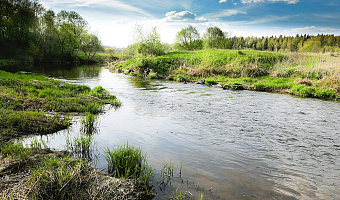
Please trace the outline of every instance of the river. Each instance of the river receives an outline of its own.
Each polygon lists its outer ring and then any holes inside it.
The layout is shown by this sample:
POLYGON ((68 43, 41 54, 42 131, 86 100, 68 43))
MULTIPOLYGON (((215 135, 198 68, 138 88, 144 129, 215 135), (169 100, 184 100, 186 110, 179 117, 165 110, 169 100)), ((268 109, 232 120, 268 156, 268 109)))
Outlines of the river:
MULTIPOLYGON (((181 193, 187 196, 194 195, 197 199, 199 191, 203 191, 204 199, 340 199, 340 104, 332 101, 294 97, 290 95, 249 91, 234 91, 194 84, 185 84, 160 80, 149 80, 110 72, 102 66, 60 67, 56 66, 44 67, 20 67, 2 68, 7 71, 26 71, 45 75, 72 83, 88 85, 92 87, 100 85, 112 93, 117 95, 123 104, 120 108, 108 110, 98 118, 98 133, 94 135, 97 154, 107 147, 113 148, 126 142, 139 147, 147 154, 147 161, 154 167, 156 180, 164 164, 171 162, 174 167, 174 175, 171 188, 169 185, 163 193, 156 184, 157 196, 153 199, 167 199, 175 193, 173 187, 176 186, 181 193), (181 179, 179 175, 181 161, 183 165, 181 179)), ((52 149, 65 149, 65 139, 79 134, 80 124, 76 122, 70 128, 52 135, 42 137, 52 149)), ((105 161, 99 153, 97 167, 105 169, 105 161)))

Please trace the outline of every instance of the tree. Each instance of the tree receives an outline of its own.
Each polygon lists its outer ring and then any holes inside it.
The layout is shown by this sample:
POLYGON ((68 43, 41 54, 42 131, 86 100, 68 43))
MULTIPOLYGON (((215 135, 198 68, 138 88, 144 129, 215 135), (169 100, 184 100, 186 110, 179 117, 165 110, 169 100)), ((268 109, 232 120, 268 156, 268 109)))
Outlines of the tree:
POLYGON ((193 50, 202 49, 203 47, 203 42, 200 38, 200 35, 196 28, 191 25, 186 28, 184 28, 176 34, 176 47, 180 50, 193 50))
POLYGON ((131 45, 128 47, 128 51, 133 55, 139 54, 157 56, 162 55, 165 53, 164 46, 161 41, 160 36, 158 32, 156 27, 152 27, 150 31, 145 31, 142 26, 138 25, 136 25, 134 33, 135 35, 135 43, 131 45))
POLYGON ((93 59, 93 58, 99 49, 102 48, 101 43, 101 42, 96 35, 92 34, 88 35, 86 35, 82 38, 82 42, 81 47, 82 45, 82 51, 84 52, 88 59, 93 59))
POLYGON ((31 41, 33 41, 36 37, 37 30, 38 26, 39 14, 43 11, 43 7, 37 1, 25 0, 0 0, 0 38, 1 46, 4 47, 17 48, 24 49, 28 47, 31 41))
MULTIPOLYGON (((204 34, 203 39, 205 43, 205 47, 208 48, 214 48, 221 49, 225 48, 226 43, 227 33, 222 31, 221 29, 215 26, 216 27, 209 27, 204 34)), ((233 47, 235 44, 234 42, 233 47)))
POLYGON ((85 38, 83 36, 87 34, 87 22, 77 13, 73 11, 68 12, 68 11, 63 10, 58 13, 56 18, 57 22, 56 22, 58 38, 62 49, 62 54, 65 55, 71 56, 76 55, 79 50, 81 43, 81 38, 85 38))

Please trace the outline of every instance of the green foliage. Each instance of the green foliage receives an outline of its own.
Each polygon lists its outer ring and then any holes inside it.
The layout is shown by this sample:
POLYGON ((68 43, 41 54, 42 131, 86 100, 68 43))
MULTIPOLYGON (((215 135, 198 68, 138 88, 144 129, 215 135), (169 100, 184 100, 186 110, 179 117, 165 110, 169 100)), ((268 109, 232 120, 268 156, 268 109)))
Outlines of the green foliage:
POLYGON ((34 61, 38 62, 45 61, 76 61, 76 57, 79 51, 83 51, 86 55, 88 59, 92 59, 96 53, 101 47, 101 43, 97 36, 88 33, 88 23, 77 13, 73 11, 67 11, 63 10, 56 14, 51 10, 46 10, 37 0, 27 0, 23 1, 15 0, 2 0, 0 5, 0 26, 2 27, 0 30, 0 53, 7 58, 22 56, 24 57, 28 56, 33 57, 34 61))
POLYGON ((153 56, 148 55, 136 54, 134 58, 134 65, 133 67, 137 73, 142 74, 147 74, 150 72, 147 70, 153 69, 155 65, 155 60, 153 56))
POLYGON ((278 78, 266 77, 265 79, 259 80, 254 83, 253 84, 254 89, 258 91, 270 91, 283 89, 287 89, 291 88, 294 84, 292 79, 284 78, 278 78))
POLYGON ((93 34, 85 34, 80 42, 80 45, 82 50, 87 57, 88 60, 92 60, 96 54, 99 49, 102 48, 101 42, 97 36, 93 34))
POLYGON ((22 140, 21 140, 14 142, 1 143, 0 146, 0 152, 3 156, 8 157, 12 157, 12 158, 21 160, 23 159, 27 159, 28 157, 33 155, 39 151, 40 151, 47 148, 45 143, 43 142, 45 141, 38 141, 37 139, 33 139, 27 148, 23 144, 22 140))
POLYGON ((222 31, 221 29, 215 26, 216 27, 209 27, 206 31, 203 36, 204 44, 205 48, 209 49, 213 48, 220 49, 226 49, 228 44, 227 43, 227 33, 222 31))
POLYGON ((0 150, 1 154, 5 156, 6 157, 11 156, 17 158, 24 158, 31 154, 31 151, 28 149, 26 149, 21 141, 14 143, 5 143, 0 145, 0 150))
POLYGON ((149 31, 145 31, 142 26, 138 25, 136 25, 134 35, 135 33, 135 43, 129 46, 128 49, 128 53, 132 55, 136 55, 140 54, 144 56, 148 55, 155 56, 163 55, 165 52, 163 44, 161 42, 159 33, 157 31, 156 27, 154 27, 149 31))
POLYGON ((196 28, 190 25, 186 28, 184 28, 180 31, 177 33, 176 38, 175 50, 198 50, 203 48, 203 42, 200 38, 200 35, 196 28))
POLYGON ((104 156, 108 163, 108 172, 115 177, 120 178, 124 178, 128 179, 131 178, 135 180, 139 186, 144 187, 146 191, 149 191, 149 184, 152 178, 152 169, 147 163, 145 155, 142 152, 140 148, 136 148, 127 143, 122 146, 118 146, 117 148, 112 151, 109 149, 104 150, 104 156))
POLYGON ((277 37, 271 36, 273 37, 245 37, 247 38, 241 37, 234 37, 229 39, 230 45, 234 49, 244 49, 265 50, 271 51, 290 52, 298 52, 296 51, 305 52, 337 52, 336 47, 340 46, 340 36, 328 35, 319 35, 315 36, 305 35, 298 35, 295 37, 283 37, 281 36, 277 37))

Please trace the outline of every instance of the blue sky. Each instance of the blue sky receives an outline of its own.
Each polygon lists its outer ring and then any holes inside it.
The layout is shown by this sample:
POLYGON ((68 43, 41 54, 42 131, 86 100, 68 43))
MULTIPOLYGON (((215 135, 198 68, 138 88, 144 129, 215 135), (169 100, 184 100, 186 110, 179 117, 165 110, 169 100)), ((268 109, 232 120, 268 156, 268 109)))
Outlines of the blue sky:
POLYGON ((133 42, 133 31, 136 24, 142 25, 146 29, 156 26, 161 36, 162 41, 170 43, 174 42, 176 33, 189 25, 196 27, 202 35, 207 28, 213 26, 217 26, 223 30, 228 32, 231 36, 259 36, 284 35, 309 34, 313 35, 320 34, 331 34, 340 35, 340 0, 190 0, 186 1, 176 0, 57 0, 40 0, 44 7, 52 9, 57 12, 61 10, 76 11, 89 23, 92 32, 98 35, 101 39, 103 44, 118 47, 124 47, 133 42))

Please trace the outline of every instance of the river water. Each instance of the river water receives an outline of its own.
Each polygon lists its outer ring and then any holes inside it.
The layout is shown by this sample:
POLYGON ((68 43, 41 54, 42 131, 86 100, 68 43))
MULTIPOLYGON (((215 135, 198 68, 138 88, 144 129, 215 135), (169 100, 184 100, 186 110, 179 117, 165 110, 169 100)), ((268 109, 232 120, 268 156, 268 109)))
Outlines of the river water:
MULTIPOLYGON (((174 186, 186 196, 193 194, 197 199, 199 192, 203 192, 205 199, 340 199, 340 104, 336 102, 294 97, 289 95, 248 91, 230 91, 203 85, 187 84, 157 80, 148 80, 121 74, 111 73, 105 68, 98 66, 58 67, 51 66, 47 67, 13 67, 3 70, 12 71, 27 71, 45 75, 72 83, 88 85, 92 87, 100 85, 112 93, 117 95, 123 104, 120 108, 109 110, 98 117, 98 133, 94 135, 96 150, 100 153, 107 147, 111 148, 126 143, 140 147, 147 155, 147 161, 154 167, 156 180, 164 164, 171 162, 174 167, 174 176, 171 187, 169 185, 163 193, 156 185, 157 196, 153 199, 167 199, 174 194, 174 186), (181 161, 183 165, 181 179, 179 175, 181 161)), ((43 138, 51 148, 64 149, 66 137, 79 135, 80 124, 76 122, 68 129, 43 138)), ((105 170, 105 161, 99 153, 97 167, 105 170)))

